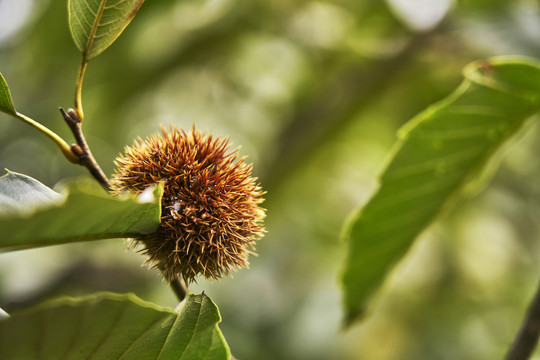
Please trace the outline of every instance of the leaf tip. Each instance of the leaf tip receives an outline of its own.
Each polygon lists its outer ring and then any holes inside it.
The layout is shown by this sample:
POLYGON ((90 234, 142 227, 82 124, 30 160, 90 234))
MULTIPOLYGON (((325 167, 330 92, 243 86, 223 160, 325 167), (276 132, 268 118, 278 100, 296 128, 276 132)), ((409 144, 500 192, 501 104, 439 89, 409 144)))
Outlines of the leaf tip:
POLYGON ((355 308, 348 308, 342 321, 342 327, 341 325, 342 330, 346 331, 359 322, 366 318, 366 312, 364 308, 362 307, 357 307, 355 308))
POLYGON ((12 96, 7 83, 1 72, 0 72, 0 111, 6 113, 10 115, 16 115, 17 112, 13 103, 12 96))

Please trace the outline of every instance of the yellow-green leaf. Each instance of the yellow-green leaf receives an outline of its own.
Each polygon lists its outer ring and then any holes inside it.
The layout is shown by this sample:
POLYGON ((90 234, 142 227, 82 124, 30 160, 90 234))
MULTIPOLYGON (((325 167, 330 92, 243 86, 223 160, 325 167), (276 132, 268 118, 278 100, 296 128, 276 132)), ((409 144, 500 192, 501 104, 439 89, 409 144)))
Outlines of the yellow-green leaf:
POLYGON ((407 252, 415 239, 436 217, 453 196, 459 192, 479 171, 508 138, 515 134, 529 117, 540 110, 540 65, 537 61, 515 58, 495 58, 488 60, 475 62, 466 67, 464 72, 465 80, 454 93, 439 103, 427 108, 400 131, 402 138, 397 144, 395 153, 381 178, 381 186, 364 208, 353 216, 344 233, 348 244, 348 251, 343 280, 347 324, 359 318, 364 311, 367 301, 380 286, 391 269, 407 252))
POLYGON ((68 0, 69 24, 72 36, 77 47, 83 54, 85 61, 88 61, 101 53, 106 49, 117 39, 133 18, 142 4, 144 0, 68 0))
POLYGON ((0 111, 7 113, 11 115, 15 115, 16 113, 15 107, 13 103, 11 94, 8 86, 7 83, 1 73, 0 74, 0 111))
POLYGON ((83 180, 71 183, 67 186, 67 195, 63 196, 28 176, 8 171, 8 174, 0 178, 0 251, 37 247, 80 241, 114 238, 134 237, 150 233, 156 230, 160 223, 162 187, 157 187, 152 194, 148 193, 150 201, 143 201, 135 196, 121 197, 114 197, 106 193, 97 183, 83 180))

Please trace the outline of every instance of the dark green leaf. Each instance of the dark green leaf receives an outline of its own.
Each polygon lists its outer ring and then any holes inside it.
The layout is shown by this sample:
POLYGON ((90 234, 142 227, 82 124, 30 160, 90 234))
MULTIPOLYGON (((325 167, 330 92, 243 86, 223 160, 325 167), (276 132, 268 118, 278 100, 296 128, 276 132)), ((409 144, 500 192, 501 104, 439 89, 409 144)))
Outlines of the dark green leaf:
POLYGON ((88 61, 101 53, 113 43, 117 39, 133 18, 142 4, 144 0, 68 0, 69 23, 70 29, 75 43, 78 48, 83 54, 86 61, 88 61))
POLYGON ((176 360, 230 360, 230 351, 217 325, 221 320, 217 306, 204 294, 189 294, 177 312, 141 300, 134 295, 123 295, 104 293, 76 299, 64 298, 50 302, 25 312, 12 314, 10 318, 0 322, 0 359, 124 359, 143 360, 147 359, 176 360))
POLYGON ((8 86, 7 83, 1 73, 0 74, 0 111, 13 115, 17 113, 16 112, 15 107, 13 103, 11 94, 8 86))
POLYGON ((540 68, 537 63, 524 59, 499 59, 474 62, 464 69, 465 80, 452 95, 421 113, 401 130, 402 139, 398 144, 394 155, 382 176, 380 187, 364 208, 352 218, 345 231, 349 248, 343 279, 347 324, 356 319, 363 313, 368 299, 381 284, 394 264, 404 256, 416 237, 430 224, 448 202, 485 164, 497 149, 523 125, 524 121, 540 109, 540 68))
POLYGON ((161 213, 160 202, 162 187, 157 187, 154 191, 151 202, 142 202, 134 197, 113 197, 104 192, 95 182, 81 181, 70 184, 67 188, 67 197, 62 196, 30 177, 12 172, 8 174, 0 178, 0 226, 2 233, 0 240, 0 249, 11 250, 80 241, 110 238, 132 237, 153 232, 159 226, 161 213))

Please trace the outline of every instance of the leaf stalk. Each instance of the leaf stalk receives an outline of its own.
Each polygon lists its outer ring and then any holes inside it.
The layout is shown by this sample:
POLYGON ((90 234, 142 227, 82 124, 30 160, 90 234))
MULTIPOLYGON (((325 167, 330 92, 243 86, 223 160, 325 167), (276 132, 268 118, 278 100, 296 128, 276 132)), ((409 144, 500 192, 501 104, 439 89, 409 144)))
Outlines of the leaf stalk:
POLYGON ((78 119, 82 122, 84 119, 84 115, 82 103, 82 87, 86 69, 88 64, 87 58, 83 54, 83 56, 79 70, 76 86, 75 95, 75 111, 76 109, 78 119))
POLYGON ((78 163, 78 159, 76 155, 72 151, 70 146, 58 135, 50 129, 29 117, 25 115, 18 112, 12 113, 5 112, 10 115, 28 124, 44 134, 56 143, 59 148, 68 161, 72 163, 78 163))

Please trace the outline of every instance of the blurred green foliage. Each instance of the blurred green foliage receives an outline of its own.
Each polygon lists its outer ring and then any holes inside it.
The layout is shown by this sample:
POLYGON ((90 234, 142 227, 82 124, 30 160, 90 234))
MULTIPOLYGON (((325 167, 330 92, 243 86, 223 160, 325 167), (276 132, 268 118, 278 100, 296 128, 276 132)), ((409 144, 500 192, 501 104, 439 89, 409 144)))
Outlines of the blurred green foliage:
MULTIPOLYGON (((338 0, 334 1, 163 0, 145 2, 133 22, 114 45, 89 64, 83 90, 86 136, 97 160, 109 175, 114 169, 113 158, 138 135, 143 137, 170 123, 187 128, 196 126, 230 138, 252 162, 267 195, 267 234, 258 247, 259 256, 251 258, 251 269, 237 272, 234 278, 216 282, 202 280, 192 291, 205 290, 219 306, 224 321, 220 326, 237 359, 500 359, 514 336, 537 281, 539 252, 540 168, 535 160, 540 148, 540 127, 532 125, 508 151, 490 187, 473 199, 466 199, 422 236, 373 302, 364 322, 345 332, 340 331, 341 301, 337 280, 345 249, 339 239, 342 223, 351 210, 366 201, 373 191, 399 127, 425 107, 449 93, 461 81, 461 67, 473 60, 494 55, 524 55, 540 58, 540 12, 536 0, 379 1, 338 0)), ((16 108, 70 140, 70 134, 58 112, 58 106, 71 107, 80 55, 69 35, 65 1, 5 0, 0 3, 0 70, 10 86, 16 108)), ((156 273, 139 267, 143 259, 134 252, 123 252, 124 243, 120 240, 49 248, 3 255, 0 264, 0 305, 7 310, 51 296, 85 294, 95 290, 134 291, 142 298, 173 307, 175 299, 156 273)), ((27 174, 51 186, 67 177, 86 175, 84 168, 68 164, 51 141, 26 125, 0 113, 0 167, 27 174)))

